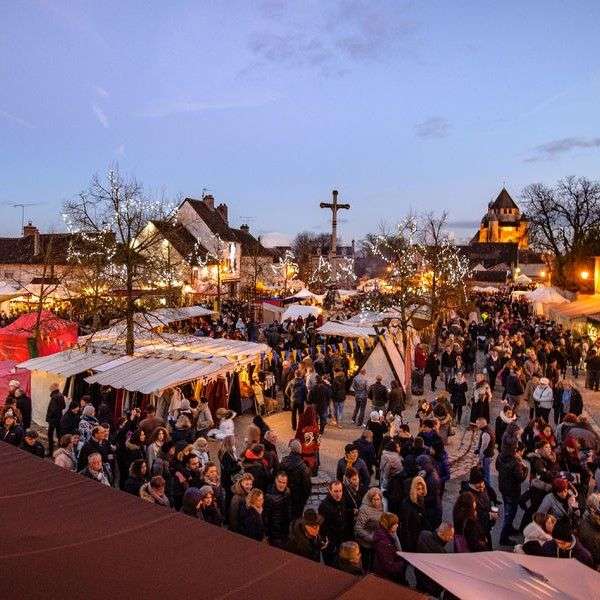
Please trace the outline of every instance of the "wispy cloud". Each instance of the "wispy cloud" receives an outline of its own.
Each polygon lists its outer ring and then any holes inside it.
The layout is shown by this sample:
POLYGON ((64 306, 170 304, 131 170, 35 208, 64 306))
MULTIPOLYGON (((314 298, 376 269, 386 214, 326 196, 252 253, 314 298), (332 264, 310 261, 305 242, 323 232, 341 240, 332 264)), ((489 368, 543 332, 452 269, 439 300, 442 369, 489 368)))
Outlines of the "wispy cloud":
POLYGON ((424 121, 415 125, 415 134, 422 139, 437 139, 446 137, 449 135, 450 125, 448 120, 442 117, 432 117, 424 121))
POLYGON ((533 155, 525 159, 524 162, 536 162, 544 160, 551 160, 577 149, 600 148, 600 137, 589 138, 581 137, 567 137, 548 142, 540 145, 533 149, 533 155))
POLYGON ((107 116, 99 105, 95 103, 92 103, 92 109, 97 119, 101 125, 105 128, 109 128, 109 121, 107 116))
POLYGON ((94 91, 99 97, 104 98, 108 98, 110 94, 109 93, 106 89, 100 86, 96 85, 93 86, 94 91))
POLYGON ((163 117, 177 114, 194 113, 215 110, 222 110, 260 107, 275 101, 277 97, 271 96, 261 98, 252 99, 216 100, 157 100, 136 113, 137 116, 153 118, 163 117))
POLYGON ((125 154, 125 146, 124 144, 120 144, 115 150, 114 152, 116 156, 123 157, 125 154))
POLYGON ((0 109, 0 118, 4 119, 12 123, 19 125, 19 126, 31 129, 35 128, 35 126, 26 120, 22 118, 12 114, 0 109))
POLYGON ((359 0, 339 0, 326 4, 305 4, 302 10, 290 10, 290 4, 275 0, 270 0, 259 7, 263 21, 262 26, 251 34, 248 40, 248 46, 255 59, 254 64, 246 68, 243 73, 264 65, 271 65, 313 68, 327 75, 341 75, 355 64, 384 60, 393 55, 416 27, 396 8, 386 11, 375 9, 370 3, 359 0))

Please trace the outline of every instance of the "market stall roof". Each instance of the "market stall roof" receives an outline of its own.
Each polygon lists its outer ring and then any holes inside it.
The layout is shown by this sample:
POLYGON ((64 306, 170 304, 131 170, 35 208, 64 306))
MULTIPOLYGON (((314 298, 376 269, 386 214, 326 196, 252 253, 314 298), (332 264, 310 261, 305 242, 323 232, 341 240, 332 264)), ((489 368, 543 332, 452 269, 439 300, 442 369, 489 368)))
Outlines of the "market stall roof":
MULTIPOLYGON (((198 317, 211 316, 215 312, 202 306, 188 306, 190 307, 170 308, 164 308, 145 313, 139 312, 134 315, 134 321, 137 326, 136 330, 152 330, 169 324, 175 322, 183 321, 198 317)), ((96 338, 103 337, 118 337, 124 335, 126 328, 126 324, 125 320, 119 320, 111 324, 109 328, 98 331, 95 335, 96 338)))
POLYGON ((0 500, 3 522, 0 560, 10 567, 0 579, 0 597, 37 599, 73 597, 73 592, 89 600, 129 600, 136 597, 189 599, 201 596, 206 600, 245 600, 249 598, 299 600, 372 599, 381 598, 416 599, 424 596, 393 583, 370 576, 363 580, 156 505, 83 477, 0 442, 0 471, 2 475, 2 492, 0 500), (154 548, 161 564, 158 572, 156 560, 149 560, 149 548, 154 548), (187 556, 197 557, 196 561, 182 560, 182 548, 187 556), (68 560, 57 560, 67 552, 68 560))
POLYGON ((85 381, 146 394, 205 377, 213 377, 220 373, 248 363, 271 351, 268 345, 236 340, 204 338, 166 334, 162 336, 155 335, 136 341, 136 351, 133 357, 125 354, 123 342, 105 341, 93 341, 84 346, 45 357, 31 359, 18 366, 31 370, 44 371, 67 377, 91 370, 96 373, 87 377, 85 381))
POLYGON ((338 336, 348 338, 358 338, 378 335, 373 327, 368 325, 358 325, 345 321, 328 321, 321 327, 317 331, 319 334, 327 336, 338 336))
POLYGON ((555 287, 540 287, 530 292, 526 292, 527 299, 531 302, 537 302, 547 304, 561 304, 569 302, 555 287))
POLYGON ((2 281, 0 284, 0 299, 8 299, 16 297, 20 294, 19 290, 7 283, 2 281))
POLYGON ((305 320, 309 315, 318 316, 322 312, 321 308, 314 306, 306 306, 298 304, 291 304, 285 310, 281 317, 282 321, 289 319, 295 320, 301 317, 305 320))
POLYGON ((591 296, 584 297, 572 302, 560 304, 556 304, 550 307, 549 312, 550 316, 554 318, 561 318, 567 320, 573 318, 583 317, 600 312, 600 295, 593 295, 591 296))
POLYGON ((537 600, 541 598, 549 600, 587 600, 597 596, 600 580, 600 576, 597 572, 574 559, 562 559, 536 556, 498 551, 473 553, 439 554, 402 553, 403 557, 415 567, 434 579, 437 583, 462 600, 480 600, 484 598, 511 598, 511 600, 537 600))
POLYGON ((309 288, 304 287, 292 296, 285 298, 285 300, 300 300, 315 299, 321 301, 323 298, 323 296, 315 294, 308 289, 309 288))

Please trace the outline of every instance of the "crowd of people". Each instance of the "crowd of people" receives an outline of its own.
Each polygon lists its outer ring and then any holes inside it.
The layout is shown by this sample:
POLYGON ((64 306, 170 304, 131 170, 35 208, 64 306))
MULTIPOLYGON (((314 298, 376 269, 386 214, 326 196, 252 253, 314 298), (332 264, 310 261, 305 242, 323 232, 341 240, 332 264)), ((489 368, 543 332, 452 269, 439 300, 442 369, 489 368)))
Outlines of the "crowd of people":
MULTIPOLYGON (((533 555, 574 558, 596 570, 600 565, 600 441, 586 417, 577 378, 585 373, 587 385, 595 388, 595 365, 600 347, 530 313, 526 304, 501 294, 477 299, 477 313, 471 317, 447 319, 439 328, 430 346, 420 345, 415 349, 413 386, 419 395, 426 375, 433 400, 418 395, 409 415, 405 392, 397 381, 387 388, 379 377, 369 382, 364 371, 351 378, 342 353, 284 362, 278 380, 284 406, 289 411, 293 438, 284 444, 258 414, 243 435, 234 436, 233 416, 224 411, 215 417, 226 424, 216 452, 206 439, 207 425, 200 404, 185 401, 165 422, 151 406, 143 414, 136 407, 114 426, 87 396, 68 402, 54 385, 48 408, 50 454, 57 465, 164 507, 357 575, 371 572, 404 584, 409 580, 421 590, 437 596, 442 590, 436 582, 416 570, 413 577, 400 552, 477 552, 501 548, 533 555), (341 450, 324 499, 318 500, 313 493, 313 477, 320 469, 320 442, 330 428, 356 428, 356 439, 341 450), (459 484, 450 514, 443 515, 450 477, 448 441, 460 432, 473 434, 467 453, 474 453, 475 464, 459 484), (355 402, 350 420, 344 409, 345 401, 355 402), (497 417, 491 416, 498 404, 502 407, 497 417), (53 446, 55 432, 59 433, 57 450, 53 446)), ((15 381, 0 415, 0 438, 42 458, 45 450, 31 424, 31 404, 15 381)), ((227 320, 229 329, 238 327, 233 318, 227 320)))

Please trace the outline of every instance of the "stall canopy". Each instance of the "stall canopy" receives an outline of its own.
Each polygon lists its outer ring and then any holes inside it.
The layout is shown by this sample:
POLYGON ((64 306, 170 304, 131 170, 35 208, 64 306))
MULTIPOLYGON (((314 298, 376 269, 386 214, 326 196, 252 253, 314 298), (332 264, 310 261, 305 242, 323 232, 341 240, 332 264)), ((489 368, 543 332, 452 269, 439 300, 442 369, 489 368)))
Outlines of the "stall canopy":
POLYGON ((0 360, 11 360, 19 362, 35 356, 46 356, 69 348, 76 344, 78 335, 78 325, 74 323, 59 318, 50 311, 42 311, 40 319, 40 331, 37 343, 35 337, 35 332, 38 316, 36 312, 23 315, 7 326, 0 330, 0 360))
POLYGON ((551 305, 548 309, 548 313, 551 318, 559 321, 566 322, 577 319, 584 318, 589 315, 592 315, 600 312, 600 295, 594 295, 581 298, 573 302, 551 305))
POLYGON ((14 287, 7 283, 2 281, 0 284, 0 301, 7 300, 18 296, 20 292, 14 287))
POLYGON ((316 331, 321 335, 328 336, 337 336, 347 338, 357 338, 368 337, 377 335, 377 333, 372 326, 364 325, 358 325, 351 323, 348 321, 332 321, 327 322, 316 331))
POLYGON ((170 510, 165 509, 58 467, 0 441, 0 470, 2 477, 0 508, 3 519, 0 559, 8 567, 0 579, 0 597, 37 599, 83 597, 89 600, 129 600, 133 598, 165 598, 218 600, 246 600, 250 598, 298 600, 373 599, 379 598, 418 599, 424 596, 390 582, 372 577, 363 580, 170 510))
POLYGON ((48 386, 54 376, 61 385, 69 377, 82 373, 93 372, 84 379, 91 384, 95 383, 142 394, 151 394, 160 390, 204 378, 213 378, 259 359, 272 351, 268 345, 222 338, 218 339, 172 334, 149 334, 140 339, 136 339, 136 349, 133 356, 126 355, 123 341, 107 340, 90 342, 83 346, 45 357, 40 357, 23 362, 18 366, 32 371, 32 415, 35 422, 43 424, 48 398, 48 386))
POLYGON ((540 287, 525 294, 528 300, 533 303, 538 302, 548 304, 561 304, 570 302, 562 295, 561 295, 557 289, 553 287, 540 287))
POLYGON ((433 579, 440 585, 462 600, 480 600, 484 598, 509 598, 513 600, 538 600, 542 598, 549 600, 588 600, 598 596, 600 577, 598 573, 574 559, 560 559, 497 551, 474 553, 438 554, 403 553, 403 557, 415 567, 433 579))
POLYGON ((303 288, 293 295, 284 299, 287 301, 296 300, 307 300, 311 299, 316 300, 320 302, 323 300, 323 296, 315 294, 307 288, 303 288))
POLYGON ((320 308, 315 306, 305 306, 298 304, 290 304, 283 313, 281 317, 283 322, 288 319, 295 320, 302 316, 303 320, 312 315, 316 317, 322 312, 320 308))

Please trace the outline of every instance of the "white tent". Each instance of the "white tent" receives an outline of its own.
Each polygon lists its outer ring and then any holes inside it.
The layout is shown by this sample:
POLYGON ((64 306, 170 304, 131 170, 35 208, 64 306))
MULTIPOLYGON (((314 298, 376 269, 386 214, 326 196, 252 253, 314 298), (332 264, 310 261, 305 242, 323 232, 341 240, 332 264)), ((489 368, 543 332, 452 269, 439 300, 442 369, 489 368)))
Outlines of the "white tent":
POLYGON ((69 377, 82 373, 91 372, 86 378, 87 383, 97 383, 132 392, 147 394, 202 378, 213 378, 220 374, 233 371, 236 367, 256 361, 261 355, 271 353, 268 345, 221 338, 217 339, 165 334, 160 336, 147 333, 145 337, 136 340, 136 350, 133 356, 126 356, 123 342, 115 339, 91 342, 81 348, 75 348, 48 356, 31 359, 18 365, 32 371, 31 383, 32 397, 32 419, 39 424, 43 424, 49 396, 49 385, 55 381, 62 387, 69 377))
POLYGON ((323 296, 312 293, 309 289, 305 287, 293 295, 289 297, 285 298, 285 300, 304 300, 313 299, 319 301, 323 301, 323 296))
POLYGON ((521 273, 516 277, 515 282, 519 284, 528 284, 532 283, 532 279, 525 274, 521 273))
POLYGON ((370 326, 358 325, 345 321, 328 321, 316 331, 321 335, 328 336, 338 336, 348 338, 358 338, 378 335, 374 328, 370 326))
POLYGON ((565 297, 561 295, 557 289, 553 287, 540 287, 526 294, 527 298, 530 302, 537 302, 547 304, 561 304, 569 302, 565 297))
POLYGON ((491 598, 517 600, 588 600, 598 597, 600 578, 597 572, 574 559, 562 559, 496 551, 492 552, 441 554, 402 553, 403 557, 415 567, 430 577, 441 586, 463 600, 479 600, 491 598))
POLYGON ((13 286, 5 282, 0 282, 0 299, 12 298, 19 295, 19 291, 13 286))
POLYGON ((290 304, 286 309, 282 315, 282 321, 289 319, 295 320, 301 317, 304 319, 311 315, 318 316, 322 312, 321 308, 314 306, 306 306, 298 304, 290 304))
POLYGON ((381 376, 383 384, 389 387, 392 380, 398 380, 406 390, 406 370, 404 361, 396 344, 391 335, 386 335, 380 337, 378 342, 362 367, 366 372, 366 377, 370 382, 374 382, 377 376, 381 376))

